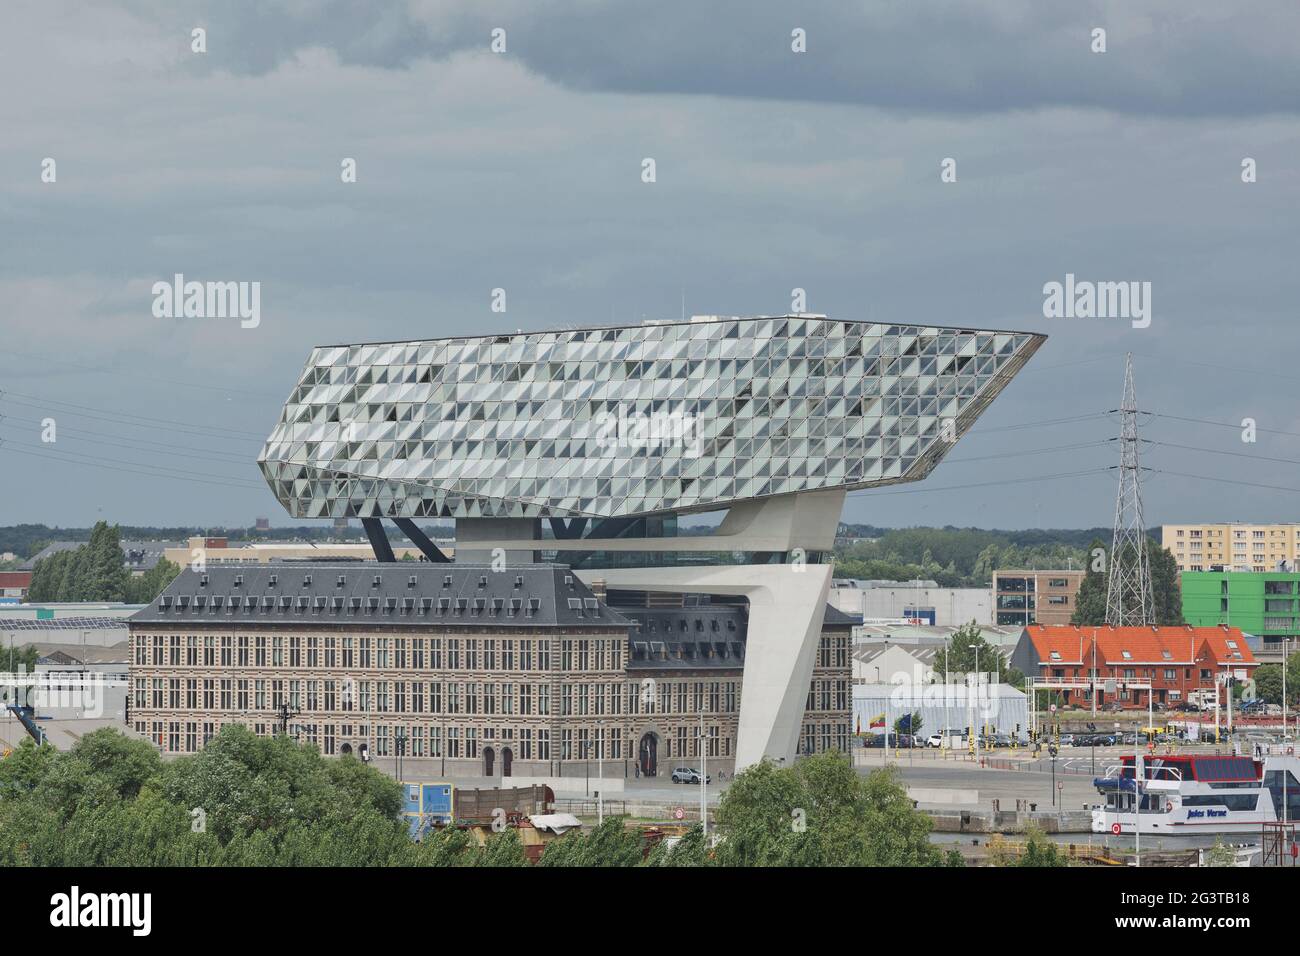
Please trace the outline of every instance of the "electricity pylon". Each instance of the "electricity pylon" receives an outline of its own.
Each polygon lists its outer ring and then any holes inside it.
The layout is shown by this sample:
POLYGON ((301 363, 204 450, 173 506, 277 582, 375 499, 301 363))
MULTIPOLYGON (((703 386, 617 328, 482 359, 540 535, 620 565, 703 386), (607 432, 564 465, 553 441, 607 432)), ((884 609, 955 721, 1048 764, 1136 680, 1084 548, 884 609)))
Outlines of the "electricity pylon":
POLYGON ((1137 426, 1137 407, 1134 387, 1132 357, 1130 352, 1127 357, 1123 397, 1119 410, 1122 421, 1120 443, 1119 483, 1108 572, 1106 624, 1114 626, 1154 624, 1154 602, 1141 497, 1137 426))

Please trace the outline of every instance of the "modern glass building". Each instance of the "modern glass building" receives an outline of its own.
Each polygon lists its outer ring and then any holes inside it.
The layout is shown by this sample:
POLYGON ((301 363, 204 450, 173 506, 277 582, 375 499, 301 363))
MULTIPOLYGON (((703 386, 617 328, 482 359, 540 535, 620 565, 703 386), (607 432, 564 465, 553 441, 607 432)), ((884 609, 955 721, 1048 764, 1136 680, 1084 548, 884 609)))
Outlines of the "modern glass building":
POLYGON ((678 605, 707 599, 748 608, 736 765, 795 754, 829 591, 831 552, 846 492, 924 479, 1046 338, 1034 333, 845 321, 812 314, 750 318, 701 316, 688 321, 314 348, 258 460, 269 486, 294 518, 360 518, 381 561, 393 558, 382 522, 389 519, 435 563, 450 559, 421 532, 414 519, 455 518, 455 561, 517 566, 544 561, 567 565, 587 583, 652 603, 674 595, 678 605), (708 513, 718 521, 712 534, 678 534, 685 516, 708 513))

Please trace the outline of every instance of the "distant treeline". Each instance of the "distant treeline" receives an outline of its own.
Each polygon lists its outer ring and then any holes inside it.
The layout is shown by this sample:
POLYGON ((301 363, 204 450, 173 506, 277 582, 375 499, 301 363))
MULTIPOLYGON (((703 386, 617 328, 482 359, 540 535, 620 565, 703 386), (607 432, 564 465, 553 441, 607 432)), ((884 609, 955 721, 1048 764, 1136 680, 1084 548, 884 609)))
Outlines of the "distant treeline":
POLYGON ((1097 541, 1110 542, 1111 532, 1107 528, 1065 529, 992 530, 948 526, 943 528, 918 527, 895 529, 849 524, 840 527, 841 544, 836 548, 837 577, 895 580, 932 579, 946 587, 982 587, 991 584, 992 571, 999 568, 1054 569, 1067 568, 1084 570, 1090 544, 1097 541))
MULTIPOLYGON (((224 537, 233 542, 248 542, 261 540, 348 541, 365 541, 366 537, 359 523, 355 522, 346 529, 336 529, 326 522, 309 526, 275 527, 266 532, 251 528, 118 526, 121 538, 129 541, 152 540, 184 541, 193 536, 224 537)), ((92 528, 63 528, 37 524, 22 524, 10 526, 0 526, 0 553, 12 552, 22 558, 29 558, 54 541, 90 542, 92 528)), ((431 535, 443 536, 451 534, 451 526, 443 527, 424 525, 424 530, 431 535)), ((390 537, 395 540, 399 537, 389 528, 390 537)))

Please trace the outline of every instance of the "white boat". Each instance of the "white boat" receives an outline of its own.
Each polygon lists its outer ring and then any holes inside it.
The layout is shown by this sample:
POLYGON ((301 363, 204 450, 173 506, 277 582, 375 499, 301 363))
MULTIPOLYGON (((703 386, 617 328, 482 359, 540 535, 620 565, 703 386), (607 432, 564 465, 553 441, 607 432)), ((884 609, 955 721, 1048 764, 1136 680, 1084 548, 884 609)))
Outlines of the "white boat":
POLYGON ((1140 780, 1134 771, 1136 757, 1128 756, 1093 781, 1106 801, 1092 809, 1092 831, 1117 835, 1134 833, 1138 825, 1142 834, 1173 835, 1259 832, 1263 823, 1282 820, 1283 794, 1287 803, 1286 821, 1300 820, 1300 759, 1292 754, 1254 757, 1209 755, 1143 756, 1140 780))

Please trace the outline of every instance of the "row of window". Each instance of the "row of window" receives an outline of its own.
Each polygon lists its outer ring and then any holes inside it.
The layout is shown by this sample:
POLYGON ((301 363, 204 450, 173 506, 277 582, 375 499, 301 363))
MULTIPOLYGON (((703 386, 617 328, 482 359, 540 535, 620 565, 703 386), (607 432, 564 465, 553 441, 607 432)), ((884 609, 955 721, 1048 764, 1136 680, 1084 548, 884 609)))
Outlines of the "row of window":
MULTIPOLYGON (((313 713, 481 714, 490 715, 550 716, 553 684, 524 682, 340 680, 327 679, 133 677, 133 706, 136 710, 253 711, 270 713, 286 705, 292 710, 313 713)), ((648 678, 641 680, 557 684, 560 716, 727 713, 739 712, 740 681, 658 680, 648 678)), ((846 679, 812 679, 806 701, 808 711, 848 711, 850 682, 846 679)))
MULTIPOLYGON (((318 746, 327 756, 351 751, 363 741, 377 757, 402 756, 416 758, 479 759, 483 748, 509 749, 513 758, 521 760, 628 760, 636 755, 635 733, 627 728, 588 727, 562 728, 553 740, 550 728, 366 724, 299 722, 287 725, 290 737, 318 746)), ((705 725, 703 741, 697 725, 685 724, 665 727, 656 755, 661 764, 677 759, 698 758, 705 749, 708 757, 731 757, 734 752, 734 736, 718 725, 705 725)), ((202 749, 221 730, 221 721, 137 720, 134 727, 170 753, 193 753, 202 749)), ((848 752, 850 730, 847 721, 803 723, 799 753, 808 754, 834 749, 848 752)), ((275 723, 256 721, 249 726, 259 737, 278 732, 275 723)))
MULTIPOLYGON (((135 635, 133 659, 137 666, 262 667, 369 669, 549 671, 552 666, 552 642, 548 639, 333 637, 266 635, 135 635)), ((558 662, 563 671, 622 671, 626 656, 626 640, 615 638, 560 640, 558 662)))

